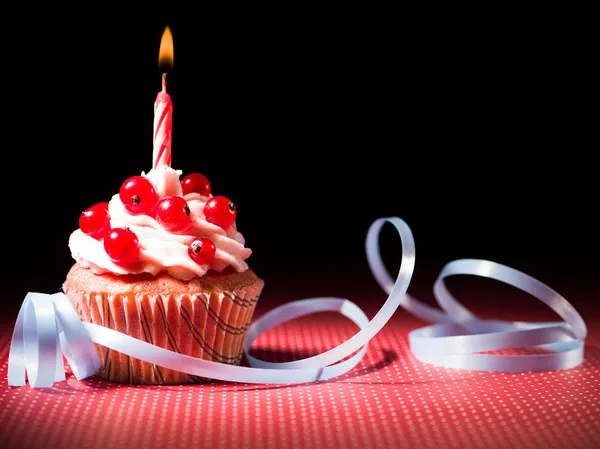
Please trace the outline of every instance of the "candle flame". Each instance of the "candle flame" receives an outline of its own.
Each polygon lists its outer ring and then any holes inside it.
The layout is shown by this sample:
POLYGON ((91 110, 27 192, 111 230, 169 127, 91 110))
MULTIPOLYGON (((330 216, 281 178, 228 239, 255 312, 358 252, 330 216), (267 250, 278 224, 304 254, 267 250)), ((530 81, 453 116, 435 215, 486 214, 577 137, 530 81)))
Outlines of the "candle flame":
POLYGON ((173 69, 174 52, 173 39, 172 34, 170 28, 166 26, 161 39, 159 55, 159 67, 166 71, 173 69))

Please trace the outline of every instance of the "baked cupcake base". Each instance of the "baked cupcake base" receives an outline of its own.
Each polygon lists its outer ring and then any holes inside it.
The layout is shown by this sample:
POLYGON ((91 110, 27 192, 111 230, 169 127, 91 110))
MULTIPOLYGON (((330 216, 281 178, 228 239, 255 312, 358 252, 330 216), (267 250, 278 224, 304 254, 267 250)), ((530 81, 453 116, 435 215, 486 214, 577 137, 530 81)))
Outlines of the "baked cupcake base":
MULTIPOLYGON (((83 321, 98 324, 150 343, 185 355, 223 363, 239 365, 242 358, 244 340, 257 302, 264 284, 250 269, 242 273, 226 270, 222 273, 210 272, 201 278, 183 281, 163 273, 156 276, 148 275, 135 275, 119 276, 111 274, 97 275, 75 263, 68 273, 63 290, 83 321)), ((202 378, 148 363, 96 344, 101 363, 97 375, 109 381, 134 384, 181 384, 203 382, 202 378)))

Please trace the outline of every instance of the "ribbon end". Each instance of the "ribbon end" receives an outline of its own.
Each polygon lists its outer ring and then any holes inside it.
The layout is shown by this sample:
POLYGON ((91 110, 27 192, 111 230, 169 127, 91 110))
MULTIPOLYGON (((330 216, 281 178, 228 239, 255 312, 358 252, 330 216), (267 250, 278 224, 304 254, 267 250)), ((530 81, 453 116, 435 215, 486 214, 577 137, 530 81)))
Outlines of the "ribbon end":
MULTIPOLYGON (((65 367, 62 353, 59 349, 56 352, 55 376, 54 377, 55 381, 62 381, 66 380, 65 367)), ((57 348, 60 348, 60 340, 59 335, 57 335, 56 342, 57 348)))
POLYGON ((11 387, 21 387, 26 385, 26 382, 24 378, 20 379, 11 378, 10 374, 9 373, 8 380, 8 386, 11 387))

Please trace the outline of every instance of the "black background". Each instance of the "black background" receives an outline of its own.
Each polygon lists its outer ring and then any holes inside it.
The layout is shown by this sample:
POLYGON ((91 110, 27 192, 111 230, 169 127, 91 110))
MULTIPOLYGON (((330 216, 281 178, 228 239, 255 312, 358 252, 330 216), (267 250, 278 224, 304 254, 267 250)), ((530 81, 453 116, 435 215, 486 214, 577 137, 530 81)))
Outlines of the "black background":
MULTIPOLYGON (((585 29, 537 19, 492 21, 490 14, 459 21, 439 13, 341 15, 270 13, 246 17, 241 11, 215 14, 187 12, 188 20, 157 12, 152 20, 126 18, 112 11, 102 21, 93 13, 68 17, 55 11, 53 17, 12 17, 5 50, 4 97, 9 118, 4 129, 3 220, 8 229, 4 244, 6 304, 18 304, 27 291, 57 292, 72 262, 67 243, 69 234, 76 228, 80 211, 99 201, 108 201, 126 178, 151 169, 153 104, 161 83, 157 63, 160 38, 166 24, 172 28, 176 58, 168 89, 173 99, 173 166, 185 173, 202 172, 211 180, 214 194, 227 195, 238 207, 238 227, 254 252, 248 262, 267 282, 266 296, 284 292, 282 299, 294 299, 306 294, 347 294, 378 291, 368 272, 363 247, 368 226, 377 218, 397 214, 413 228, 418 252, 413 290, 430 296, 430 285, 445 262, 462 257, 486 258, 513 266, 547 282, 577 304, 591 298, 596 290, 597 135, 592 95, 593 64, 585 29)), ((389 229, 383 237, 389 264, 397 264, 397 239, 389 229)))

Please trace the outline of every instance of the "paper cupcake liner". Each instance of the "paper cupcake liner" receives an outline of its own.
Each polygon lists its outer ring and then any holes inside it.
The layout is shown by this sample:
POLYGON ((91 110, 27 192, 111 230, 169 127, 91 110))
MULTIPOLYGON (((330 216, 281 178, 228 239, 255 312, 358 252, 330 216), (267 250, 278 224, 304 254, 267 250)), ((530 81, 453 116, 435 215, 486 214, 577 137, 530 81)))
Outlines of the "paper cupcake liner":
MULTIPOLYGON (((198 358, 229 364, 239 365, 242 358, 244 340, 257 302, 262 289, 262 282, 258 282, 245 288, 231 292, 197 294, 163 295, 131 294, 112 295, 91 292, 83 294, 66 293, 82 321, 105 326, 133 337, 176 352, 198 358)), ((96 344, 101 363, 97 375, 104 379, 117 382, 135 384, 180 384, 201 382, 205 379, 145 362, 96 344)))

